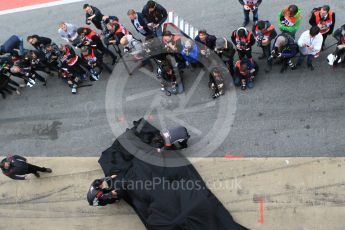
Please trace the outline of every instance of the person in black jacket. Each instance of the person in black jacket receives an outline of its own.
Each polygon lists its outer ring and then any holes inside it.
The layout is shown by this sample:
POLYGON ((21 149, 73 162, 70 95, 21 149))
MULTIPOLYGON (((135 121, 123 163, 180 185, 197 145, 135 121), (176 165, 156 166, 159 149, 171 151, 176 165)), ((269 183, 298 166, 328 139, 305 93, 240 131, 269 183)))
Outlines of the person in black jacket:
POLYGON ((102 24, 103 16, 104 16, 99 9, 95 7, 88 4, 84 4, 83 7, 83 8, 86 13, 86 24, 89 25, 91 24, 91 22, 94 24, 97 29, 102 30, 102 24))
POLYGON ((234 56, 236 52, 236 51, 233 46, 233 44, 224 37, 225 38, 220 37, 222 38, 217 38, 216 43, 215 49, 214 50, 215 52, 218 56, 224 63, 226 65, 230 72, 231 76, 234 76, 234 56))
POLYGON ((19 55, 24 55, 26 51, 24 48, 23 43, 23 38, 17 35, 12 35, 9 39, 0 46, 0 55, 2 55, 6 53, 10 53, 11 54, 14 52, 18 52, 19 55), (19 50, 17 51, 14 50, 19 50))
POLYGON ((162 6, 154 1, 151 0, 147 2, 142 11, 142 13, 144 17, 147 21, 148 22, 148 26, 152 29, 157 37, 161 37, 163 32, 162 29, 162 25, 166 20, 168 16, 167 10, 162 6))
POLYGON ((26 178, 26 174, 33 174, 37 177, 41 177, 40 176, 39 172, 43 172, 50 173, 53 171, 49 168, 41 167, 28 163, 26 158, 25 158, 21 156, 15 155, 13 156, 9 156, 3 159, 0 164, 0 167, 4 175, 5 175, 15 180, 25 180, 26 178))
POLYGON ((127 14, 137 32, 144 36, 145 37, 153 35, 153 31, 148 27, 147 22, 144 17, 142 13, 138 12, 134 11, 136 10, 130 9, 127 14))
POLYGON ((196 41, 200 51, 201 55, 202 55, 205 57, 209 56, 210 52, 210 51, 215 49, 216 43, 217 38, 213 35, 208 34, 206 30, 200 30, 194 40, 196 41))
POLYGON ((44 54, 44 51, 45 47, 52 44, 52 40, 50 38, 36 35, 31 35, 27 37, 27 42, 30 44, 37 50, 43 54, 44 54))

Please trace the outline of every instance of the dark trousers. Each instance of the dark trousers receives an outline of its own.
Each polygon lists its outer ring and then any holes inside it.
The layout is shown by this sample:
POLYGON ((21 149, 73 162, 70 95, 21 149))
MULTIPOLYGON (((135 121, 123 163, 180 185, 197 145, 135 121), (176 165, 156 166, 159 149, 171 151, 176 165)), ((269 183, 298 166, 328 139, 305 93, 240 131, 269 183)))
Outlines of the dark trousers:
POLYGON ((252 51, 251 49, 249 50, 237 50, 239 59, 241 60, 245 57, 247 57, 247 59, 252 59, 252 51))
POLYGON ((325 42, 329 34, 327 33, 323 34, 322 33, 323 38, 322 49, 324 48, 325 44, 325 42))
MULTIPOLYGON (((249 22, 250 18, 249 20, 249 15, 251 10, 245 10, 244 8, 244 18, 245 22, 249 22)), ((253 21, 258 21, 258 8, 256 8, 253 12, 253 21)))
POLYGON ((307 58, 307 65, 310 66, 311 66, 314 59, 315 58, 314 55, 304 55, 300 54, 297 64, 300 65, 302 64, 306 56, 307 58))
POLYGON ((92 39, 92 40, 96 45, 97 50, 98 50, 103 54, 101 55, 106 54, 110 56, 111 56, 112 59, 116 59, 116 58, 115 54, 111 52, 108 48, 104 46, 102 41, 98 36, 94 36, 92 39))
POLYGON ((103 28, 102 29, 102 24, 101 20, 103 19, 99 18, 96 17, 92 19, 92 22, 97 29, 102 30, 103 28))
POLYGON ((271 49, 270 46, 272 45, 268 44, 270 45, 264 46, 261 47, 263 52, 263 55, 266 57, 270 57, 271 53, 271 49))
POLYGON ((47 169, 43 167, 41 167, 34 165, 28 163, 27 166, 28 164, 28 174, 32 173, 33 174, 34 174, 38 172, 46 172, 47 169))

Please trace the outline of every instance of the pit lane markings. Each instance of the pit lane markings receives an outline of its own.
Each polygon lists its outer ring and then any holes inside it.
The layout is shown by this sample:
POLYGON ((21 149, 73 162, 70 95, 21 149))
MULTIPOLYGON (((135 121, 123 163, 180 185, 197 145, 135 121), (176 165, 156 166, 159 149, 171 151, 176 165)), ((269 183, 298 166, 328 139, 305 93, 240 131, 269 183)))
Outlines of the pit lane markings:
POLYGON ((32 10, 44 8, 57 6, 67 4, 68 4, 85 1, 83 0, 12 0, 10 1, 1 1, 0 6, 0 15, 5 15, 15 13, 32 10))

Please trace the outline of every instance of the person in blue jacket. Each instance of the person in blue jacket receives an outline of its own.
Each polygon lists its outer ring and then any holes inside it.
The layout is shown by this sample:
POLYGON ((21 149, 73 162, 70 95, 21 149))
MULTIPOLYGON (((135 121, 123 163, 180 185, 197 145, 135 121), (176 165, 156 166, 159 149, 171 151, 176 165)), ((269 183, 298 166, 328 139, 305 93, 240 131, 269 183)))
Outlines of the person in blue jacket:
POLYGON ((187 40, 184 45, 182 52, 182 55, 186 62, 194 67, 195 67, 198 65, 199 61, 199 49, 197 45, 194 41, 190 40, 187 40))
POLYGON ((24 49, 23 42, 23 38, 18 35, 12 35, 11 37, 0 46, 0 55, 6 54, 7 53, 12 54, 17 51, 20 56, 25 54, 26 50, 24 49))

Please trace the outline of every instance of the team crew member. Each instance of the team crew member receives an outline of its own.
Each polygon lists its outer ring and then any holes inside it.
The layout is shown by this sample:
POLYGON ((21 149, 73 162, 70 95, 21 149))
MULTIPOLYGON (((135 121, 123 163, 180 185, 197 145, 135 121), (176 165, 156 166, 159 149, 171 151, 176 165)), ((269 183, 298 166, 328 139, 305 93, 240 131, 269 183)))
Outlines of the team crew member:
POLYGON ((339 63, 340 59, 343 64, 343 67, 345 67, 345 25, 343 25, 343 26, 335 31, 333 37, 338 41, 336 49, 334 53, 333 53, 336 57, 333 62, 334 63, 330 63, 334 66, 335 66, 339 63))
POLYGON ((13 54, 13 52, 18 52, 19 55, 24 55, 26 51, 24 48, 23 43, 23 38, 18 35, 12 35, 11 37, 0 46, 0 55, 7 53, 13 54))
POLYGON ((255 25, 253 27, 253 33, 259 47, 261 47, 263 51, 263 55, 258 58, 260 59, 264 59, 269 57, 270 56, 271 48, 271 41, 274 40, 277 35, 277 33, 273 25, 268 21, 260 21, 255 25))
POLYGON ((258 67, 255 62, 253 62, 245 58, 237 61, 235 65, 235 75, 234 82, 235 86, 241 87, 242 90, 246 90, 248 88, 250 89, 254 87, 254 80, 256 76, 258 71, 258 67))
POLYGON ((119 200, 118 191, 111 187, 108 187, 104 186, 104 183, 107 182, 112 186, 113 185, 112 181, 117 177, 114 174, 113 176, 100 179, 96 179, 91 185, 87 194, 87 199, 90 206, 105 206, 109 204, 112 204, 119 200))
POLYGON ((220 37, 222 38, 217 38, 216 43, 215 49, 214 50, 215 52, 218 56, 224 63, 227 67, 230 72, 231 75, 234 76, 234 56, 236 52, 236 51, 233 46, 233 44, 224 37, 225 38, 220 37))
POLYGON ((85 38, 84 44, 82 45, 93 46, 103 54, 101 55, 108 54, 113 59, 112 64, 114 65, 117 59, 117 56, 110 51, 109 49, 104 46, 100 37, 97 33, 97 32, 87 27, 81 27, 77 29, 77 31, 78 35, 84 40, 85 38))
POLYGON ((134 11, 136 10, 130 9, 127 14, 137 32, 144 36, 145 37, 153 35, 153 31, 148 27, 147 22, 144 17, 142 13, 138 12, 134 11))
POLYGON ((142 11, 142 13, 144 17, 148 23, 147 25, 151 28, 157 37, 161 37, 163 32, 162 29, 162 25, 166 20, 168 16, 167 10, 162 6, 154 1, 151 0, 147 2, 142 11))
POLYGON ((275 59, 279 59, 282 63, 282 67, 280 72, 283 73, 288 67, 289 65, 292 70, 296 69, 296 67, 292 60, 297 54, 299 50, 298 45, 292 37, 291 35, 285 33, 281 33, 283 34, 278 35, 274 42, 272 49, 271 55, 267 62, 268 62, 268 69, 266 69, 266 72, 270 72, 272 68, 274 58, 275 59))
POLYGON ((0 164, 0 167, 4 175, 5 175, 15 180, 25 180, 26 178, 26 174, 33 174, 37 177, 41 177, 40 176, 39 172, 43 172, 50 173, 53 171, 49 168, 41 167, 28 163, 26 158, 25 158, 21 156, 15 155, 13 156, 9 156, 3 159, 0 164))
POLYGON ((234 31, 233 32, 231 37, 233 44, 235 44, 238 54, 240 60, 241 60, 245 57, 246 57, 250 60, 252 60, 252 47, 255 43, 255 39, 252 32, 248 31, 246 28, 242 27, 240 27, 240 28, 234 31))
POLYGON ((197 44, 199 48, 201 55, 206 56, 206 57, 210 55, 210 51, 215 49, 216 43, 217 38, 213 35, 208 34, 206 30, 200 30, 194 40, 197 44))
POLYGON ((175 149, 175 148, 179 149, 183 149, 188 147, 188 140, 190 137, 190 136, 186 128, 182 126, 179 126, 171 128, 166 128, 162 129, 160 133, 164 141, 164 145, 165 149, 175 149))
POLYGON ((91 22, 94 24, 97 29, 102 30, 102 24, 103 16, 104 16, 99 9, 95 7, 88 4, 84 4, 83 7, 84 10, 86 14, 86 24, 89 25, 91 24, 91 22))
POLYGON ((279 13, 278 17, 278 21, 279 29, 283 32, 289 33, 292 37, 293 38, 295 39, 295 35, 298 29, 300 28, 302 19, 301 14, 301 10, 295 5, 290 5, 279 13))
POLYGON ((262 0, 239 0, 240 4, 243 6, 244 14, 244 21, 242 26, 245 27, 247 26, 250 20, 249 17, 250 11, 254 12, 253 13, 253 18, 254 26, 258 20, 258 8, 259 6, 262 2, 262 0))
POLYGON ((335 19, 335 14, 331 9, 330 11, 330 6, 326 5, 323 6, 314 10, 310 19, 309 22, 311 26, 318 26, 323 37, 323 48, 325 43, 327 36, 331 34, 332 34, 334 29, 336 18, 335 19))
POLYGON ((69 23, 63 22, 62 22, 59 24, 59 28, 58 32, 61 38, 67 42, 72 43, 73 43, 74 40, 77 39, 78 36, 77 31, 77 26, 74 25, 69 23))
POLYGON ((307 65, 313 72, 314 68, 312 62, 314 58, 319 56, 322 48, 323 41, 323 37, 318 26, 314 26, 309 30, 303 32, 298 41, 298 44, 300 48, 300 56, 297 63, 297 66, 301 66, 302 62, 307 55, 307 65))

